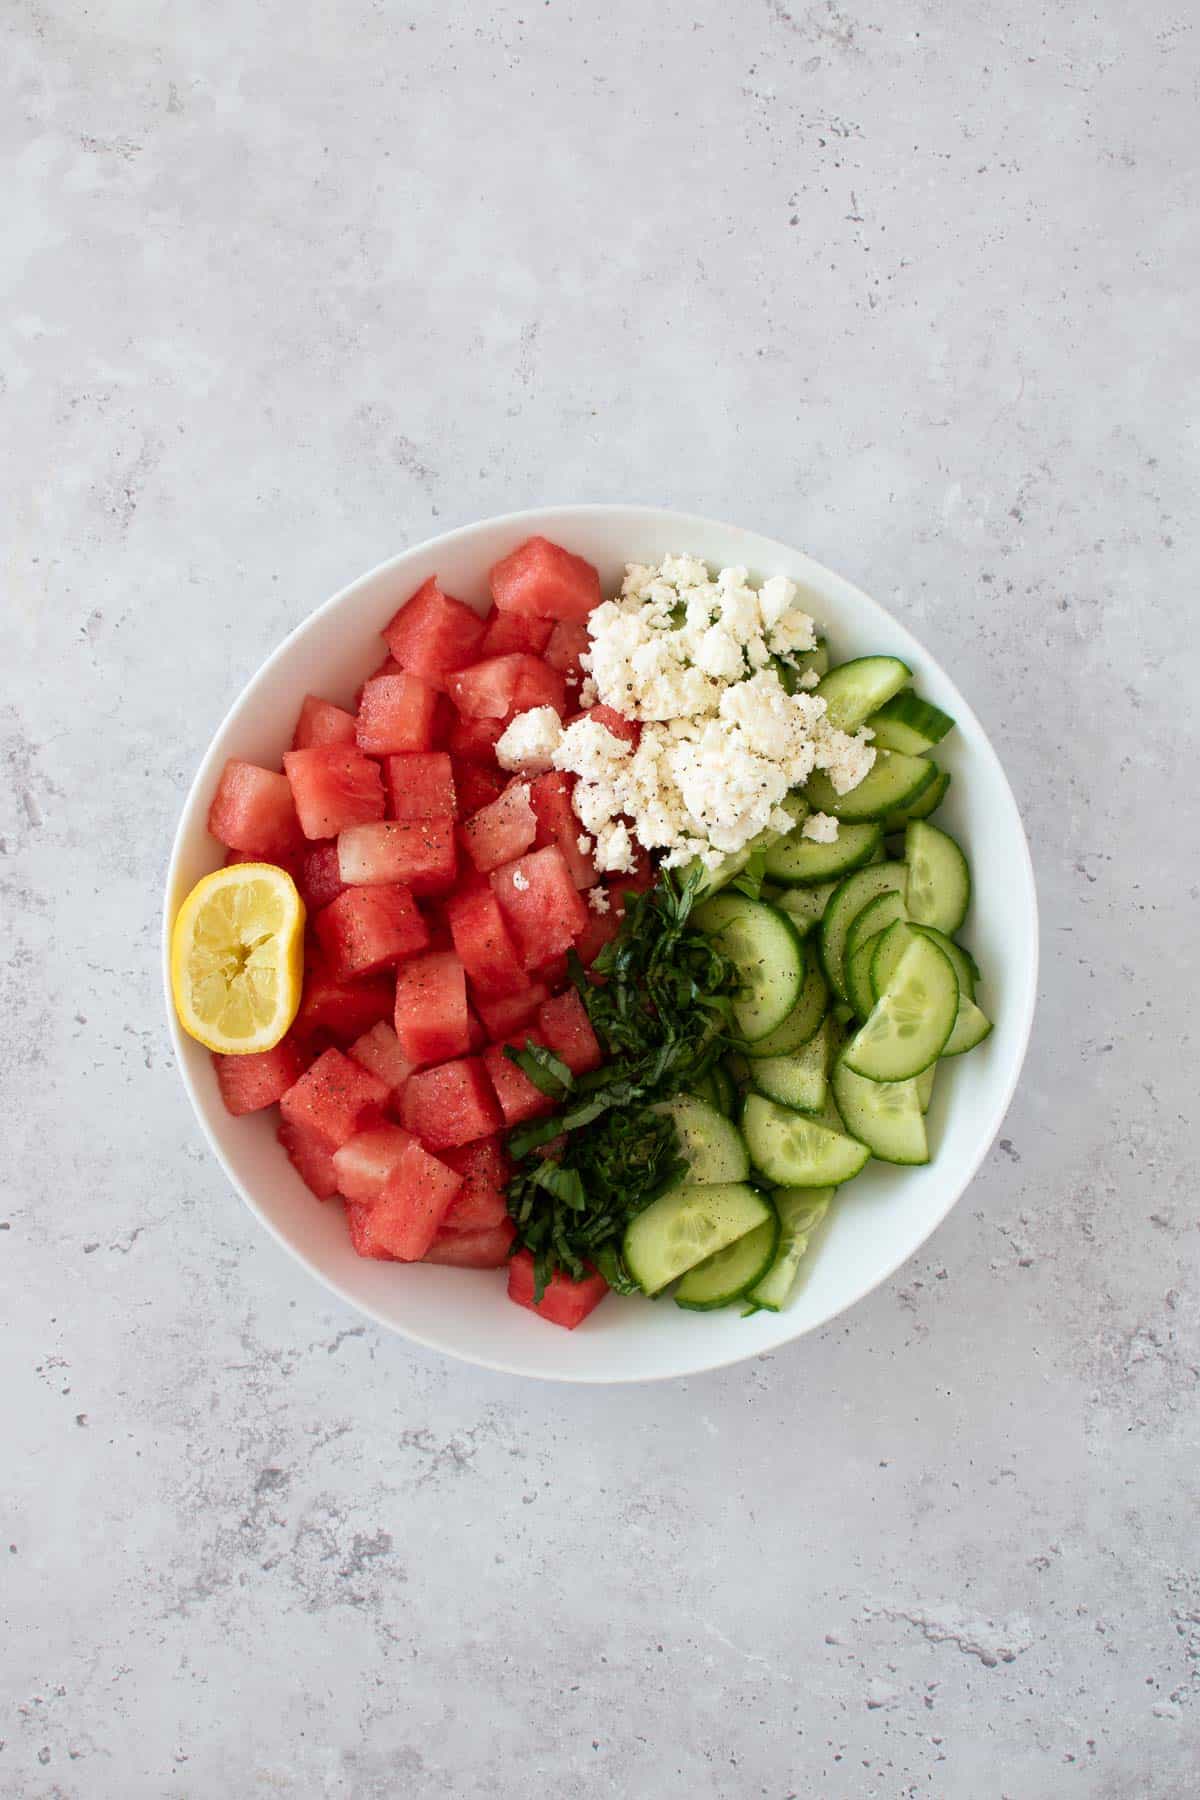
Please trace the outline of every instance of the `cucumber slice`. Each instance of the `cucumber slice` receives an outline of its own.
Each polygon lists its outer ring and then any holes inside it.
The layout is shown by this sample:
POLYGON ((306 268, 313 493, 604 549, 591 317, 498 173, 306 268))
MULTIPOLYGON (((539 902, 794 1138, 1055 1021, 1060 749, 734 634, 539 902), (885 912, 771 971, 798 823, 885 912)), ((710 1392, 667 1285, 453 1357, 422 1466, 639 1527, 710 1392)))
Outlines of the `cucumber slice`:
POLYGON ((753 1093, 746 1100, 742 1115, 742 1128, 754 1165, 771 1181, 785 1187, 822 1187, 840 1185, 859 1173, 870 1156, 867 1147, 810 1117, 753 1093))
POLYGON ((846 936, 844 955, 847 959, 865 940, 876 936, 894 922, 908 918, 902 889, 893 889, 876 896, 868 902, 852 921, 846 936))
POLYGON ((669 1114, 674 1120, 680 1143, 681 1153, 689 1165, 688 1183, 707 1185, 745 1181, 749 1173, 749 1159, 745 1144, 733 1123, 712 1105, 693 1095, 680 1094, 658 1103, 650 1110, 669 1114))
POLYGON ((954 718, 910 692, 898 692, 867 720, 877 746, 915 755, 923 754, 935 746, 954 726, 954 718))
POLYGON ((809 886, 837 879, 870 861, 882 842, 882 829, 874 823, 841 826, 837 838, 832 844, 822 844, 805 838, 797 832, 781 839, 766 852, 764 870, 766 877, 786 887, 809 886))
POLYGON ((872 991, 876 1001, 880 998, 901 958, 918 934, 915 927, 904 921, 897 921, 874 940, 875 946, 870 975, 872 991))
POLYGON ((675 1303, 688 1310, 706 1311, 721 1307, 739 1298, 763 1278, 774 1262, 781 1231, 779 1215, 772 1205, 771 1218, 687 1271, 676 1290, 675 1303))
POLYGON ((882 749, 877 751, 874 763, 862 782, 845 794, 839 795, 825 770, 816 770, 809 777, 804 791, 812 809, 835 815, 842 822, 879 821, 910 805, 936 780, 937 768, 925 759, 882 749))
POLYGON ((844 966, 846 940, 852 924, 862 910, 879 895, 890 892, 904 893, 907 880, 907 870, 903 864, 884 862, 855 871, 841 882, 827 905, 821 926, 820 951, 826 978, 835 994, 841 999, 847 999, 844 966))
MULTIPOLYGON (((875 1082, 904 1081, 920 1073, 939 1057, 953 1029, 958 1008, 958 985, 951 963, 931 939, 916 934, 898 962, 872 1011, 842 1055, 851 1071, 875 1082)), ((907 928, 894 925, 890 932, 907 928)))
POLYGON ((737 1094, 732 1078, 722 1064, 718 1063, 713 1065, 697 1084, 693 1091, 695 1096, 728 1117, 732 1116, 737 1103, 737 1094))
POLYGON ((866 656, 840 665, 823 677, 816 690, 817 696, 826 699, 826 718, 831 726, 851 733, 856 732, 872 714, 911 680, 911 670, 897 658, 885 656, 866 656))
POLYGON ((850 1004, 858 1021, 864 1021, 868 1017, 875 1003, 875 996, 871 982, 871 970, 877 939, 873 937, 862 941, 853 951, 848 950, 845 959, 845 976, 850 1004))
POLYGON ((969 870, 966 859, 957 843, 940 829, 921 819, 907 825, 905 837, 905 859, 909 867, 908 910, 914 923, 929 925, 951 935, 960 928, 968 910, 971 887, 969 870))
POLYGON ((805 1112, 814 1112, 823 1106, 828 1092, 829 1036, 822 1029, 794 1054, 766 1057, 752 1061, 750 1065, 751 1079, 757 1091, 780 1104, 805 1112))
POLYGON ((805 957, 804 944, 785 914, 766 903, 735 894, 722 894, 705 901, 693 914, 696 925, 710 936, 737 969, 741 981, 732 1009, 737 1029, 748 1043, 774 1032, 793 1010, 799 997, 804 975, 805 957))
POLYGON ((799 1264, 807 1251, 812 1234, 824 1219, 836 1190, 831 1187, 812 1189, 783 1188, 775 1190, 773 1197, 780 1222, 780 1236, 773 1261, 764 1276, 747 1291, 746 1298, 758 1308, 778 1312, 791 1293, 799 1264))
POLYGON ((796 654, 792 660, 798 676, 811 671, 822 677, 827 673, 830 663, 828 644, 824 638, 818 636, 815 646, 812 650, 796 654))
POLYGON ((646 1294, 653 1295, 692 1266, 772 1219, 771 1208, 763 1196, 745 1184, 700 1185, 681 1183, 661 1195, 631 1221, 624 1234, 622 1252, 629 1273, 646 1294))
POLYGON ((772 902, 787 914, 802 937, 807 936, 820 922, 828 900, 837 886, 837 880, 809 887, 783 888, 772 902))
POLYGON ((920 1107, 923 1114, 927 1114, 931 1102, 938 1064, 934 1063, 914 1079, 917 1090, 920 1107))
POLYGON ((917 1079, 894 1082, 884 1082, 867 1079, 851 1070, 843 1057, 838 1059, 833 1071, 832 1082, 838 1105, 848 1131, 861 1142, 881 1161, 906 1165, 924 1164, 930 1160, 917 1079))
POLYGON ((902 809, 888 814, 883 823, 884 832, 889 835, 903 831, 911 820, 927 818, 942 804, 951 781, 950 771, 942 770, 931 764, 935 769, 935 778, 914 802, 902 809))
POLYGON ((972 1001, 975 997, 976 984, 980 977, 980 971, 972 955, 934 926, 915 926, 918 932, 931 938, 949 959, 954 967, 961 995, 972 1001))
POLYGON ((958 1056, 975 1047, 987 1037, 993 1028, 991 1022, 975 1002, 964 995, 960 999, 958 1011, 953 1029, 942 1052, 943 1057, 958 1056))
POLYGON ((812 954, 808 957, 804 981, 795 1007, 784 1022, 771 1033, 746 1047, 749 1059, 793 1054, 809 1041, 818 1030, 828 1010, 829 992, 818 958, 812 954))

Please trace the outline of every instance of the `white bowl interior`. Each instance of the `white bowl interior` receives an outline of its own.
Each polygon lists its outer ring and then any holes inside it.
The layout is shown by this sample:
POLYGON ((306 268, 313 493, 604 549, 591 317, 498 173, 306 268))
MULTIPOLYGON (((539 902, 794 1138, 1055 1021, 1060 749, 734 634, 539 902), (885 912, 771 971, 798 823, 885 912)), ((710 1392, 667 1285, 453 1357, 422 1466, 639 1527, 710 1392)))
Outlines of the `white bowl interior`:
POLYGON ((543 1378, 583 1381, 649 1379, 689 1373, 761 1353, 829 1321, 886 1278, 917 1249, 960 1197, 999 1128, 1015 1086, 1029 1035, 1036 987, 1037 923, 1033 875, 1022 824, 1004 772, 980 725, 952 682, 903 626, 853 585, 782 543, 725 525, 649 507, 582 506, 523 513, 476 524, 409 550, 356 581, 301 624, 246 687, 213 739, 183 810, 167 883, 166 930, 189 887, 223 859, 206 829, 207 811, 223 764, 231 754, 278 767, 306 690, 345 704, 385 652, 377 631, 425 578, 437 572, 447 590, 484 611, 488 567, 532 532, 542 531, 595 563, 609 592, 629 560, 652 561, 669 552, 692 551, 714 565, 744 564, 759 578, 781 572, 799 581, 838 658, 869 652, 896 653, 912 666, 921 693, 956 717, 958 727, 937 753, 954 778, 940 819, 961 841, 971 862, 975 896, 964 937, 985 971, 980 997, 996 1028, 979 1050, 941 1069, 929 1120, 935 1160, 922 1169, 890 1169, 874 1163, 839 1196, 804 1266, 797 1293, 781 1314, 687 1313, 668 1302, 610 1298, 575 1333, 563 1332, 507 1301, 503 1275, 360 1260, 351 1249, 339 1204, 315 1201, 276 1143, 274 1114, 234 1118, 225 1113, 207 1052, 180 1031, 167 998, 181 1072, 202 1125, 233 1183, 260 1220, 320 1279, 364 1314, 427 1345, 483 1365, 543 1378))

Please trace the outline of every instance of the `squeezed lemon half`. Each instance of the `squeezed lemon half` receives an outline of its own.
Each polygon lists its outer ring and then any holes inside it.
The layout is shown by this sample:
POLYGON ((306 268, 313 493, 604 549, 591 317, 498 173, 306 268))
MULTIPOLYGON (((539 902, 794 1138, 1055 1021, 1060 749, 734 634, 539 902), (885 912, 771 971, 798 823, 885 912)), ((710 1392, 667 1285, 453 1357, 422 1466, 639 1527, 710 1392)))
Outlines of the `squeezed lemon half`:
POLYGON ((172 933, 171 976, 174 1004, 183 1030, 210 1049, 229 1056, 268 1051, 282 1039, 297 1015, 302 989, 305 907, 290 875, 268 863, 243 863, 218 870, 199 881, 181 905, 172 933))

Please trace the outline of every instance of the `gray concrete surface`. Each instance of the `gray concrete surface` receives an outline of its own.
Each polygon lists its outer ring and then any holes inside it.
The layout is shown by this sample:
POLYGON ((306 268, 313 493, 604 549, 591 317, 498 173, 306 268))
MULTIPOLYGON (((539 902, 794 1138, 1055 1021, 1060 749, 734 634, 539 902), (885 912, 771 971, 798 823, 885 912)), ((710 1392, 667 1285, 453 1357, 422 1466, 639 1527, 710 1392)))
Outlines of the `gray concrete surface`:
POLYGON ((4 555, 0 989, 4 1120, 0 1793, 26 1800, 580 1795, 1190 1800, 1200 1789, 1200 1551, 1197 1546, 1196 944, 1197 14, 1182 4, 768 0, 467 5, 8 1, 0 15, 5 180, 0 457, 4 555), (970 693, 1012 772, 1039 866, 1046 960, 1037 1036, 1004 1136, 950 1222, 895 1281, 821 1335, 738 1370, 661 1388, 571 1393, 489 1376, 389 1340, 332 1303, 257 1230, 202 1146, 167 1050, 158 978, 159 886, 181 796, 223 707, 291 623, 353 574, 430 531, 515 506, 576 498, 647 498, 734 518, 803 544, 902 613, 970 693))

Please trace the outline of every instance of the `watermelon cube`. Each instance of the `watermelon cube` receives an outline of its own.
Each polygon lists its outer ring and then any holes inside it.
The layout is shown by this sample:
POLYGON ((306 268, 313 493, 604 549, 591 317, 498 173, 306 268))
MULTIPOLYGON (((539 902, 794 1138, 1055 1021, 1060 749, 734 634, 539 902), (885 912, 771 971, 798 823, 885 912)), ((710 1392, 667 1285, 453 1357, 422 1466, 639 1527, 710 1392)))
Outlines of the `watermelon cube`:
POLYGON ((408 1145, 414 1141, 410 1134, 396 1125, 380 1125, 358 1133, 347 1140, 334 1152, 333 1163, 339 1190, 347 1200, 371 1204, 381 1196, 386 1182, 408 1145))
POLYGON ((490 1137, 442 1152, 442 1160, 462 1177, 462 1185, 443 1220, 442 1231, 476 1231, 494 1228, 508 1220, 506 1186, 511 1174, 511 1164, 499 1137, 490 1137))
POLYGON ((446 901, 446 916, 453 941, 480 1002, 489 997, 519 992, 527 987, 527 977, 495 896, 490 887, 482 887, 473 891, 459 890, 446 901))
POLYGON ((285 1122, 318 1138, 332 1152, 355 1134, 381 1122, 388 1091, 385 1083, 335 1048, 326 1050, 282 1097, 279 1105, 285 1122))
POLYGON ((573 778, 559 771, 550 771, 538 777, 531 785, 530 796, 537 823, 535 842, 538 847, 557 845, 563 855, 577 889, 584 890, 595 885, 599 878, 589 850, 580 848, 580 840, 589 841, 573 809, 571 796, 574 784, 573 778))
POLYGON ((402 1261, 418 1261, 429 1251, 445 1215, 462 1184, 462 1177, 411 1138, 387 1179, 366 1223, 367 1241, 402 1261))
POLYGON ((351 978, 381 971, 425 948, 429 940, 426 925, 408 888, 400 884, 348 888, 312 920, 314 931, 332 973, 338 977, 351 978))
POLYGON ((538 1316, 567 1329, 574 1329, 593 1311, 609 1290, 605 1279, 595 1271, 580 1281, 574 1281, 560 1270, 551 1277, 540 1302, 534 1303, 535 1281, 534 1259, 528 1250, 519 1250, 509 1262, 508 1295, 514 1302, 535 1312, 538 1316))
MULTIPOLYGON (((549 989, 543 982, 534 982, 517 991, 494 997, 477 994, 476 1003, 480 1017, 492 1041, 506 1040, 533 1017, 542 1003, 549 998, 549 989)), ((522 981, 528 982, 528 977, 523 974, 522 981)))
POLYGON ((348 1055, 384 1081, 389 1089, 389 1104, 394 1107, 398 1106, 403 1087, 414 1067, 402 1051, 392 1023, 381 1020, 360 1036, 349 1046, 348 1055))
POLYGON ((495 746, 507 725, 503 717, 470 719, 457 717, 448 737, 446 747, 456 761, 483 763, 494 769, 495 746))
POLYGON ((382 1020, 390 1020, 394 1005, 394 984, 389 979, 356 981, 334 973, 322 958, 307 967, 300 1007, 293 1030, 301 1039, 313 1039, 325 1033, 343 1043, 348 1043, 358 1038, 382 1020))
MULTIPOLYGON (((544 1115, 554 1110, 556 1102, 540 1091, 505 1053, 505 1045, 498 1043, 490 1046, 483 1054, 483 1063, 503 1113, 505 1126, 511 1128, 530 1119, 544 1115)), ((515 1048, 523 1049, 529 1041, 538 1041, 530 1032, 520 1032, 506 1041, 515 1048)))
POLYGON ((343 1206, 352 1246, 358 1256, 380 1260, 399 1260, 390 1252, 374 1241, 370 1232, 370 1218, 373 1209, 371 1205, 346 1201, 343 1206))
POLYGON ((589 650, 590 641, 586 623, 565 618, 555 623, 544 652, 544 660, 562 675, 569 688, 579 687, 582 677, 581 657, 589 650))
POLYGON ((374 677, 364 685, 357 720, 356 733, 358 748, 373 756, 395 753, 427 751, 432 747, 436 691, 415 675, 403 671, 397 674, 374 677))
POLYGON ((572 988, 543 1003, 538 1011, 538 1031, 543 1040, 561 1059, 576 1077, 599 1067, 604 1059, 601 1047, 593 1029, 585 1006, 576 990, 572 988))
POLYGON ((441 591, 436 577, 431 577, 392 618, 383 632, 392 656, 402 669, 416 675, 435 688, 444 689, 447 675, 475 659, 485 629, 483 621, 466 605, 441 591))
POLYGON ((461 758, 452 758, 459 817, 467 818, 500 796, 508 782, 508 775, 494 767, 461 758))
POLYGON ((306 1065, 307 1059, 300 1044, 290 1034, 270 1050, 246 1055, 213 1055, 213 1064, 222 1099, 228 1112, 239 1116, 263 1109, 279 1101, 284 1093, 298 1080, 306 1065))
POLYGON ((455 951, 430 951, 409 961, 399 970, 396 989, 395 1028, 398 1044, 405 1057, 415 1066, 441 1063, 469 1053, 470 1039, 465 971, 455 951))
POLYGON ((546 705, 553 707, 562 717, 566 710, 566 690, 563 677, 538 657, 523 653, 510 653, 473 664, 449 677, 447 690, 462 718, 505 719, 517 712, 546 705))
POLYGON ((330 744, 354 744, 356 740, 356 722, 353 714, 320 697, 308 693, 303 702, 295 730, 292 746, 295 750, 330 744))
POLYGON ((432 818, 455 817, 458 809, 453 768, 449 753, 445 751, 427 751, 387 756, 384 763, 389 815, 393 820, 410 823, 432 818))
POLYGON ((537 821, 531 800, 529 782, 517 780, 511 783, 501 796, 467 819, 462 826, 463 843, 477 870, 485 873, 515 859, 534 843, 537 832, 537 821))
POLYGON ((318 1199, 327 1200, 337 1193, 337 1179, 333 1164, 333 1152, 323 1138, 303 1127, 282 1119, 277 1129, 277 1139, 301 1178, 318 1199))
POLYGON ((452 818, 446 817, 415 822, 378 821, 344 830, 338 837, 339 876, 348 885, 374 886, 402 882, 417 894, 445 892, 453 885, 456 868, 455 832, 452 818))
POLYGON ((554 630, 553 622, 526 614, 495 611, 491 612, 479 651, 480 660, 512 653, 523 653, 541 657, 554 630))
POLYGON ((465 1057, 414 1073, 405 1086, 402 1108, 403 1125, 433 1150, 452 1148, 495 1133, 500 1127, 503 1119, 482 1062, 476 1057, 465 1057))
POLYGON ((590 910, 588 920, 574 947, 584 966, 589 969, 602 948, 616 937, 620 928, 620 918, 616 912, 610 909, 607 913, 600 914, 590 910))
POLYGON ((489 579, 494 602, 501 611, 527 613, 541 618, 583 620, 601 600, 599 575, 593 564, 539 535, 525 541, 492 568, 489 579))
POLYGON ((347 885, 341 880, 336 840, 311 845, 300 858, 296 878, 298 889, 309 913, 319 911, 337 897, 347 885))
POLYGON ((424 1263, 475 1269, 493 1269, 503 1267, 508 1258, 509 1250, 515 1235, 515 1226, 509 1218, 492 1228, 469 1231, 458 1231, 443 1227, 435 1237, 432 1244, 421 1259, 424 1263))
POLYGON ((285 776, 238 759, 229 759, 223 769, 208 815, 208 830, 219 842, 254 859, 273 861, 296 854, 304 844, 292 791, 285 776))
POLYGON ((560 847, 547 845, 491 872, 491 884, 526 967, 535 968, 566 951, 587 925, 588 907, 579 894, 560 847))
POLYGON ((315 840, 329 839, 350 826, 384 818, 385 800, 379 767, 355 746, 330 744, 286 752, 282 761, 305 837, 315 840))

